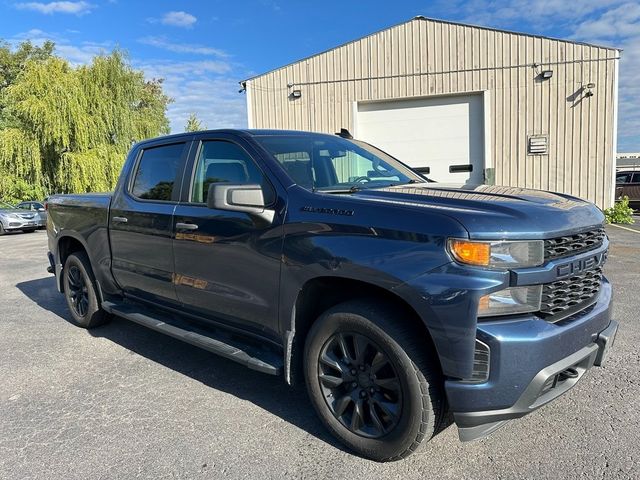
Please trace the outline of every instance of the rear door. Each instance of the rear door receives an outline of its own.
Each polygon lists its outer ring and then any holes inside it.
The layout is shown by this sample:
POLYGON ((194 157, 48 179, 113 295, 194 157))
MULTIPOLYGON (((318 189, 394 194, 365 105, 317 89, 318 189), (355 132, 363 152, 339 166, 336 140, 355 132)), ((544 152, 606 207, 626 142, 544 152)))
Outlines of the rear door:
POLYGON ((183 170, 188 154, 190 142, 173 140, 169 142, 145 147, 138 152, 134 166, 121 189, 114 197, 110 212, 110 234, 112 254, 112 269, 114 277, 123 290, 128 294, 157 303, 178 303, 173 281, 174 265, 172 243, 174 210, 178 202, 183 170))
POLYGON ((274 336, 277 329, 280 262, 284 208, 284 195, 278 196, 274 179, 269 179, 248 142, 230 135, 219 134, 201 136, 198 143, 194 142, 192 158, 185 174, 184 201, 177 206, 174 217, 175 239, 174 243, 176 292, 185 309, 200 316, 216 321, 222 320, 267 336, 274 336), (245 212, 209 209, 206 204, 208 185, 214 183, 261 184, 268 204, 276 211, 273 221, 269 222, 245 212))

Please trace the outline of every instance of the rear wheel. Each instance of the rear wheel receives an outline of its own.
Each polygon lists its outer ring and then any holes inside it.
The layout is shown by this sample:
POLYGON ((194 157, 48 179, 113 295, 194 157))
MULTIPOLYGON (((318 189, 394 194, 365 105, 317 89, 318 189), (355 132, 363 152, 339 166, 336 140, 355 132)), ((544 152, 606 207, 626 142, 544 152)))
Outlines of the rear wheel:
POLYGON ((1 222, 0 223, 0 236, 4 235, 6 232, 1 222))
POLYGON ((100 307, 95 287, 95 280, 88 257, 84 252, 74 252, 67 257, 63 271, 63 278, 64 292, 68 307, 72 316, 74 323, 83 328, 92 328, 105 323, 109 318, 108 314, 100 307))
POLYGON ((354 301, 340 304, 325 312, 314 324, 307 338, 305 349, 305 371, 307 387, 312 403, 326 427, 349 448, 366 457, 380 461, 396 460, 407 456, 417 449, 422 441, 431 438, 440 422, 445 409, 441 386, 442 382, 439 368, 430 350, 430 343, 415 332, 415 328, 399 326, 396 318, 399 312, 380 304, 354 301))

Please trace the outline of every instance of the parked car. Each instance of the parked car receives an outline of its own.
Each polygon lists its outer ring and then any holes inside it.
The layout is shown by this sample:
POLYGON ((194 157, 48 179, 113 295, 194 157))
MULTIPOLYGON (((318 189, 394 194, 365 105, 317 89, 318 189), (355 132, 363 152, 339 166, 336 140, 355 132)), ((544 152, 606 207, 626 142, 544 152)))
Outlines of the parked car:
POLYGON ((615 196, 616 200, 620 200, 626 195, 629 199, 629 206, 634 209, 639 210, 640 208, 640 171, 618 171, 616 174, 616 187, 615 196))
POLYGON ((30 233, 36 230, 38 227, 39 218, 36 212, 25 212, 25 211, 5 202, 0 202, 0 235, 4 235, 6 232, 22 230, 25 233, 30 233))
POLYGON ((304 382, 316 412, 328 430, 356 453, 380 461, 403 459, 444 425, 451 411, 462 441, 484 437, 507 422, 541 407, 573 387, 592 366, 604 364, 618 327, 612 318, 611 287, 602 270, 609 243, 603 227, 604 215, 594 204, 563 194, 495 186, 454 186, 431 183, 394 158, 368 144, 339 136, 300 132, 257 130, 222 130, 173 135, 136 144, 127 158, 114 194, 56 195, 49 198, 49 267, 77 325, 91 329, 115 315, 203 348, 261 372, 282 376, 289 384, 304 382))
POLYGON ((28 201, 26 202, 22 202, 16 205, 17 208, 30 211, 37 212, 38 216, 38 227, 43 229, 46 228, 47 217, 47 213, 44 205, 42 202, 32 201, 28 201))

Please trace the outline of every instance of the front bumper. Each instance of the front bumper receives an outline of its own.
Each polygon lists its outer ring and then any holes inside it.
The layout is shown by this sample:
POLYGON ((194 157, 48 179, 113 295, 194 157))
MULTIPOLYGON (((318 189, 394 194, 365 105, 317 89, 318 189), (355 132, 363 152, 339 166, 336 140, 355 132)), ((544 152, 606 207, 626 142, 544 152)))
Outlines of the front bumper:
POLYGON ((478 324, 478 337, 491 348, 491 371, 488 382, 480 384, 471 384, 453 380, 446 381, 446 391, 462 441, 474 440, 490 434, 509 420, 521 417, 548 403, 573 387, 592 366, 602 365, 606 359, 618 328, 617 322, 611 320, 611 286, 605 281, 596 304, 580 315, 557 324, 551 324, 535 317, 509 321, 498 321, 478 324))
POLYGON ((13 231, 27 229, 35 229, 39 227, 39 218, 35 218, 31 220, 20 219, 22 220, 13 219, 3 220, 3 228, 7 231, 13 231))

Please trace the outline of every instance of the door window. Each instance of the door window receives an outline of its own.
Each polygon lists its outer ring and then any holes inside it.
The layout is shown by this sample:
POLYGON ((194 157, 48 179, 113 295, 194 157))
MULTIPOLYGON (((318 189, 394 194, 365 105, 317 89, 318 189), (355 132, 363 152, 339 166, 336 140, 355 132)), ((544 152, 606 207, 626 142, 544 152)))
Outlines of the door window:
POLYGON ((625 183, 629 183, 631 180, 631 173, 620 173, 616 175, 616 183, 618 184, 625 183))
POLYGON ((171 201, 176 177, 180 166, 180 162, 186 145, 183 143, 166 145, 145 149, 142 154, 137 169, 131 192, 137 198, 145 200, 166 201, 171 201))
POLYGON ((631 183, 640 183, 640 172, 638 172, 633 174, 633 179, 632 177, 631 183))
MULTIPOLYGON (((191 202, 198 203, 205 203, 210 185, 216 183, 243 184, 253 184, 262 185, 264 190, 268 189, 262 173, 250 156, 239 146, 231 142, 215 140, 203 142, 199 153, 191 195, 191 202)), ((266 190, 264 199, 268 197, 266 190)))

